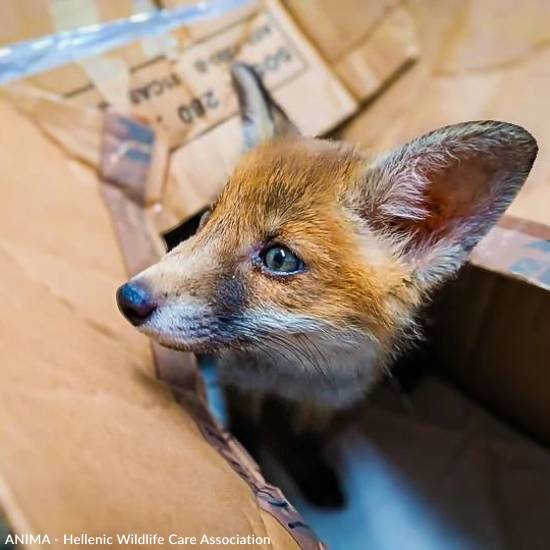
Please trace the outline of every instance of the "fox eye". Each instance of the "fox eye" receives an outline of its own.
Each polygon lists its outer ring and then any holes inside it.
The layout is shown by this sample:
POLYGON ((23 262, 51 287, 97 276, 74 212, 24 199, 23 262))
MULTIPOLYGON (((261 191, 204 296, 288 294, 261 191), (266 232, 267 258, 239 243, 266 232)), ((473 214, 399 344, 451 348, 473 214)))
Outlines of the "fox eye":
POLYGON ((273 245, 265 250, 262 255, 263 262, 266 268, 273 273, 280 274, 291 274, 300 271, 304 268, 304 264, 302 260, 287 248, 280 245, 273 245))

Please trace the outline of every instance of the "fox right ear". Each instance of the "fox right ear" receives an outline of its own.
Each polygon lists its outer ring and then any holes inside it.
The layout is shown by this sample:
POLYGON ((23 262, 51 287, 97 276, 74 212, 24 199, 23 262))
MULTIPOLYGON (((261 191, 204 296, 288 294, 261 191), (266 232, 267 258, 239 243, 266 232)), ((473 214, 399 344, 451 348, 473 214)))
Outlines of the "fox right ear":
POLYGON ((237 62, 232 65, 231 70, 232 81, 237 94, 243 130, 243 143, 245 151, 252 149, 267 140, 287 135, 298 135, 299 132, 286 115, 282 109, 274 100, 264 85, 256 71, 248 64, 237 62))
POLYGON ((372 228, 387 236, 400 255, 413 266, 416 277, 427 286, 435 285, 457 270, 466 259, 470 251, 498 220, 516 195, 529 173, 537 153, 537 142, 525 129, 509 123, 494 121, 474 121, 445 127, 418 138, 378 158, 368 168, 368 185, 363 186, 360 210, 372 228))

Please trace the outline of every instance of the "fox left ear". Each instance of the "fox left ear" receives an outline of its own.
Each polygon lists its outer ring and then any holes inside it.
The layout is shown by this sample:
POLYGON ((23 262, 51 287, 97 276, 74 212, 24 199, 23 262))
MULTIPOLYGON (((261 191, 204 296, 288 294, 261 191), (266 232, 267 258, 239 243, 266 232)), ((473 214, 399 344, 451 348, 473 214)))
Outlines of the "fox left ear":
POLYGON ((437 284, 461 266, 476 243, 486 234, 508 207, 528 176, 538 150, 535 139, 524 129, 516 125, 493 121, 478 121, 459 124, 442 128, 419 138, 378 158, 367 170, 366 180, 361 184, 360 213, 373 230, 386 237, 399 255, 412 265, 416 278, 427 287, 437 284))
POLYGON ((299 132, 286 115, 282 109, 273 99, 255 70, 249 65, 239 62, 233 64, 231 68, 231 75, 233 84, 237 93, 240 112, 243 128, 243 135, 244 149, 249 150, 270 139, 287 135, 299 135, 299 132))

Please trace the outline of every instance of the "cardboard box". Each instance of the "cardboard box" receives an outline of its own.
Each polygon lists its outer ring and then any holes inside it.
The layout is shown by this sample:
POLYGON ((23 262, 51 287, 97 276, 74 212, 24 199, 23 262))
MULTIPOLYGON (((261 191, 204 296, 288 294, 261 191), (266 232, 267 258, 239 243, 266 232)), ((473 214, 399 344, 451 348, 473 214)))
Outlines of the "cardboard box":
MULTIPOLYGON (((547 9, 533 0, 516 28, 493 14, 512 14, 513 4, 466 5, 459 0, 414 0, 405 7, 389 2, 369 3, 369 14, 359 16, 366 3, 320 1, 314 18, 305 17, 303 3, 285 0, 296 20, 322 53, 323 61, 281 6, 273 1, 242 10, 223 21, 175 31, 160 40, 144 40, 91 60, 32 77, 5 90, 0 105, 0 119, 7 130, 0 137, 4 183, 0 188, 0 260, 3 274, 0 348, 5 359, 0 386, 4 414, 0 415, 0 502, 9 522, 16 532, 48 532, 62 540, 63 534, 141 532, 223 535, 269 535, 273 548, 319 547, 306 531, 287 529, 296 513, 276 489, 267 486, 247 456, 208 416, 192 358, 154 347, 125 323, 114 307, 114 290, 126 277, 151 263, 165 248, 160 234, 204 207, 218 193, 239 151, 239 127, 226 77, 220 77, 235 54, 266 67, 280 65, 265 77, 268 86, 305 133, 325 133, 355 112, 357 101, 374 96, 417 54, 409 30, 418 28, 423 57, 342 131, 344 137, 381 150, 438 125, 470 118, 497 117, 524 124, 538 137, 542 152, 526 187, 498 228, 474 251, 471 269, 436 302, 434 334, 443 367, 481 400, 543 440, 549 442, 548 301, 549 155, 550 136, 545 119, 548 53, 542 46, 548 37, 547 9), (146 166, 134 164, 130 155, 113 164, 108 157, 122 140, 138 151, 146 166), (310 109, 312 88, 320 109, 310 109), (337 72, 353 95, 348 94, 333 73, 337 72), (511 39, 501 48, 503 27, 511 39)), ((22 38, 44 33, 25 20, 22 38)))
POLYGON ((313 42, 331 67, 358 100, 364 101, 374 96, 382 86, 399 74, 418 58, 419 50, 415 22, 407 10, 396 0, 374 0, 367 2, 360 0, 345 0, 337 2, 330 0, 316 0, 312 2, 305 2, 301 0, 284 0, 285 5, 293 15, 303 31, 313 42))
POLYGON ((470 263, 481 269, 471 269, 440 298, 441 304, 434 309, 434 342, 444 370, 487 405, 550 444, 550 372, 548 368, 548 313, 550 306, 550 127, 545 116, 550 78, 547 69, 550 59, 550 51, 540 46, 550 38, 550 9, 546 2, 531 0, 517 9, 516 3, 491 1, 469 5, 452 0, 436 3, 418 0, 409 4, 422 40, 420 62, 368 109, 356 117, 343 131, 344 137, 374 149, 384 149, 445 124, 478 119, 499 119, 523 125, 535 136, 539 144, 539 155, 524 187, 498 225, 473 251, 470 263))
POLYGON ((550 374, 548 368, 550 353, 550 340, 547 335, 550 324, 550 294, 547 290, 504 274, 469 265, 458 278, 439 293, 429 314, 431 320, 427 333, 434 346, 437 365, 473 397, 526 433, 545 443, 550 444, 550 374))

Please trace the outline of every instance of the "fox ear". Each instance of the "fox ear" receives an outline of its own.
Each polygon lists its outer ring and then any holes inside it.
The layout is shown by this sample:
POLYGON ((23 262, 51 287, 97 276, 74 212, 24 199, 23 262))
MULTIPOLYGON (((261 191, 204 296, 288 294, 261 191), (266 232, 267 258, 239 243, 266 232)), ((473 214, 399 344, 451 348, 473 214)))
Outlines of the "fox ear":
POLYGON ((237 93, 240 112, 243 128, 243 134, 244 150, 250 150, 263 142, 272 138, 287 135, 299 135, 298 131, 281 108, 273 99, 263 84, 260 77, 254 69, 249 65, 240 62, 232 64, 231 71, 232 82, 237 93))
POLYGON ((442 128, 419 138, 376 159, 367 170, 367 181, 362 184, 360 204, 361 214, 373 230, 386 237, 398 254, 412 265, 416 278, 426 286, 436 284, 457 270, 465 261, 472 248, 485 235, 507 208, 528 176, 538 150, 535 139, 524 129, 516 125, 493 121, 480 121, 459 124, 442 128))

